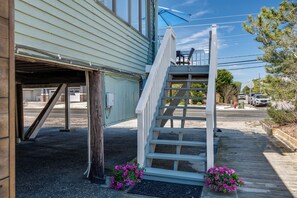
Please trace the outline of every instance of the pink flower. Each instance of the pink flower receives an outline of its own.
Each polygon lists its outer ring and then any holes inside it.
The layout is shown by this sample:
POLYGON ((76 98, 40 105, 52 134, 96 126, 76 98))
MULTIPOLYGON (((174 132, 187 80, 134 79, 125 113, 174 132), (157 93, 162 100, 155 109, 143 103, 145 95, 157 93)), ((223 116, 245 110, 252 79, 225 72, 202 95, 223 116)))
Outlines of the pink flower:
POLYGON ((224 168, 223 167, 219 167, 219 172, 224 172, 224 168))
POLYGON ((206 181, 206 185, 209 185, 211 183, 211 179, 209 177, 206 181))
POLYGON ((129 175, 128 174, 128 170, 127 170, 122 174, 125 176, 129 175))
POLYGON ((135 182, 131 181, 130 180, 129 185, 134 186, 135 182))
POLYGON ((117 164, 114 168, 114 174, 111 178, 111 185, 110 187, 116 190, 120 190, 124 189, 128 186, 135 185, 135 183, 140 183, 144 173, 144 170, 137 165, 133 164, 131 165, 127 163, 128 164, 122 165, 124 166, 118 165, 117 164))
POLYGON ((229 185, 225 184, 224 183, 223 188, 227 189, 229 187, 227 186, 229 185))
POLYGON ((123 187, 123 183, 119 182, 117 182, 116 189, 117 190, 121 189, 123 187))
POLYGON ((218 180, 219 179, 216 175, 215 178, 215 180, 218 180))

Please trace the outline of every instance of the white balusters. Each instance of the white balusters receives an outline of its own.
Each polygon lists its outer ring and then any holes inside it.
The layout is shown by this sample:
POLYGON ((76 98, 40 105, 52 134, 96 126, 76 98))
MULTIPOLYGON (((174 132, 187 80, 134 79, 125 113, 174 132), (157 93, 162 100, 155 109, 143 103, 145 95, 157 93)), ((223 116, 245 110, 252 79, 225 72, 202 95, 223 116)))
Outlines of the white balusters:
POLYGON ((164 81, 166 78, 168 68, 171 64, 171 62, 175 63, 176 57, 176 38, 174 33, 171 27, 167 28, 167 29, 156 57, 151 69, 150 73, 145 85, 143 92, 139 101, 136 109, 138 129, 138 134, 137 155, 137 159, 140 166, 144 166, 145 154, 145 147, 151 126, 158 103, 164 81))

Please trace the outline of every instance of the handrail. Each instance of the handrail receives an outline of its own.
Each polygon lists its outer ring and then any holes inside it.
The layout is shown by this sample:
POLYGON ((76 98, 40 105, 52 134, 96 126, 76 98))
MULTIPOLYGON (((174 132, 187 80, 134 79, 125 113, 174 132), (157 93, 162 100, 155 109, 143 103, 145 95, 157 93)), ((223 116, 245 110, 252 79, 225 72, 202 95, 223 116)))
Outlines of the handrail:
POLYGON ((217 66, 217 36, 216 25, 212 25, 211 35, 210 50, 210 59, 209 72, 208 85, 207 92, 206 113, 206 117, 207 121, 206 125, 207 129, 207 169, 212 168, 214 165, 214 150, 213 143, 214 145, 213 138, 214 129, 215 123, 214 125, 215 120, 214 115, 215 117, 215 108, 216 92, 216 88, 217 66))
POLYGON ((150 128, 151 129, 159 98, 162 91, 163 84, 165 79, 166 79, 167 71, 172 61, 174 64, 176 60, 176 36, 171 27, 167 28, 167 29, 163 40, 151 69, 149 76, 147 80, 142 94, 136 108, 138 133, 137 137, 138 141, 137 147, 137 158, 138 162, 142 167, 144 164, 145 156, 145 147, 149 133, 150 128))

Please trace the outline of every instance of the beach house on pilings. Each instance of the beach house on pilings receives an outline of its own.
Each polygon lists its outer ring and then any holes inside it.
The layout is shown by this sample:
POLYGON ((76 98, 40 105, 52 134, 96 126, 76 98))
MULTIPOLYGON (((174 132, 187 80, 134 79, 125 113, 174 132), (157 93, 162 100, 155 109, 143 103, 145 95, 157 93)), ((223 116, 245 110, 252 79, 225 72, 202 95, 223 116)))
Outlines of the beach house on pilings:
POLYGON ((67 1, 55 0, 0 0, 0 24, 1 28, 0 39, 1 88, 0 97, 1 122, 0 141, 1 156, 6 160, 0 160, 0 195, 4 197, 15 197, 15 141, 24 141, 36 138, 44 122, 61 95, 65 92, 65 130, 69 130, 70 126, 69 117, 69 87, 85 86, 88 108, 89 158, 87 176, 93 180, 100 180, 104 179, 103 127, 133 118, 137 116, 138 128, 138 163, 146 168, 145 178, 156 180, 191 184, 197 181, 202 182, 201 173, 197 173, 181 171, 179 166, 181 162, 202 162, 208 167, 213 166, 213 131, 215 127, 214 110, 214 103, 216 68, 216 28, 212 28, 209 64, 201 66, 176 66, 176 36, 172 29, 168 28, 159 48, 157 37, 158 0, 71 0, 67 1), (47 104, 30 127, 24 132, 23 103, 22 90, 26 88, 44 88, 47 87, 57 87, 47 104), (194 82, 209 84, 205 90, 207 103, 205 107, 196 107, 195 110, 206 111, 206 117, 198 118, 188 117, 186 111, 192 107, 179 105, 181 100, 189 100, 191 87, 194 82), (184 135, 190 132, 204 133, 206 139, 199 141, 187 141, 183 139, 184 135), (185 128, 187 119, 206 123, 206 127, 199 129, 185 128), (184 147, 202 148, 198 151, 206 155, 192 155, 182 153, 184 147), (168 145, 176 148, 174 153, 160 153, 157 148, 161 145, 168 145), (163 133, 177 133, 178 140, 161 139, 163 133), (172 163, 172 171, 168 167, 156 166, 160 160, 166 163, 172 163), (168 125, 173 120, 181 120, 180 126, 168 125), (179 116, 174 115, 175 109, 180 109, 183 113, 179 116), (146 65, 152 65, 148 75, 145 70, 146 65), (172 84, 181 84, 179 88, 173 88, 172 84), (169 95, 175 89, 176 95, 169 95))

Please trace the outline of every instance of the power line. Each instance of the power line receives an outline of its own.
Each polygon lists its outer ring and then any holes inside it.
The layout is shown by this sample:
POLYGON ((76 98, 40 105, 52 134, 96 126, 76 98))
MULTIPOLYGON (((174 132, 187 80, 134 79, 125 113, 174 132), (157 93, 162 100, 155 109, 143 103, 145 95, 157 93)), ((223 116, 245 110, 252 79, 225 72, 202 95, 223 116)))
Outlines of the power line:
MULTIPOLYGON (((218 39, 227 38, 231 38, 232 39, 233 37, 237 37, 241 36, 239 37, 246 36, 253 36, 250 34, 234 34, 236 35, 222 36, 218 36, 218 39)), ((207 39, 210 37, 208 36, 206 37, 200 37, 195 40, 202 39, 207 39)), ((178 38, 181 39, 185 39, 183 38, 178 38)))
POLYGON ((230 67, 235 66, 247 65, 254 64, 259 64, 263 63, 264 65, 264 62, 260 61, 256 61, 258 62, 250 62, 244 63, 234 64, 222 65, 218 65, 218 67, 229 67, 232 66, 230 67))
POLYGON ((260 61, 256 59, 251 59, 253 60, 244 60, 240 61, 228 62, 218 63, 218 65, 230 64, 234 63, 238 63, 251 62, 260 61))
POLYGON ((246 36, 253 36, 250 34, 236 34, 238 35, 233 35, 218 37, 219 38, 226 38, 233 37, 246 36))
POLYGON ((229 59, 236 58, 249 57, 262 55, 264 54, 250 54, 248 55, 242 55, 236 56, 222 57, 217 58, 219 59, 229 59))
MULTIPOLYGON (((206 26, 210 26, 214 24, 218 25, 229 24, 234 24, 238 23, 247 22, 244 20, 242 21, 237 21, 225 22, 217 23, 201 24, 188 25, 176 26, 172 26, 175 28, 184 28, 195 27, 206 26)), ((167 27, 162 28, 164 29, 167 27)))
POLYGON ((267 67, 265 66, 252 66, 254 67, 250 67, 238 68, 226 69, 230 71, 231 70, 240 70, 249 69, 258 68, 267 67))
POLYGON ((260 13, 251 13, 249 14, 245 14, 231 15, 222 16, 214 17, 205 18, 191 19, 190 22, 192 21, 207 20, 214 19, 229 18, 237 17, 242 16, 252 15, 256 15, 260 13))

